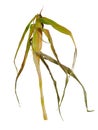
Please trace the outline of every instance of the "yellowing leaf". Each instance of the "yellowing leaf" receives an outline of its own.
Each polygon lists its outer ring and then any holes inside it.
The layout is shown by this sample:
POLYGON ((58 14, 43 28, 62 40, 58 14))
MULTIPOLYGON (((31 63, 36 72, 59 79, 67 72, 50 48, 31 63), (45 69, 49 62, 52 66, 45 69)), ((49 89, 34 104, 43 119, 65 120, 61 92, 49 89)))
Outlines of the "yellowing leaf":
POLYGON ((44 102, 44 98, 42 84, 42 78, 40 68, 40 60, 39 56, 36 55, 36 52, 40 52, 40 51, 42 47, 42 33, 40 29, 36 29, 36 31, 34 33, 32 41, 32 46, 33 58, 36 68, 39 80, 40 95, 41 97, 40 96, 43 113, 43 116, 46 121, 47 119, 47 114, 45 108, 44 102))

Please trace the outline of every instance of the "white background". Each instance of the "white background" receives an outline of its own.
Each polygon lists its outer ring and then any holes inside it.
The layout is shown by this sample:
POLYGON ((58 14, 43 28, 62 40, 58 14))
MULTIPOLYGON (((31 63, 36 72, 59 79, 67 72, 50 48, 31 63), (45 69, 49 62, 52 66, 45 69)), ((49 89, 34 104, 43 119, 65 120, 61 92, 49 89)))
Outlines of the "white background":
MULTIPOLYGON (((98 119, 98 64, 97 60, 98 52, 98 34, 97 36, 98 30, 98 7, 97 0, 46 0, 12 0, 1 0, 0 3, 0 130, 18 130, 23 129, 27 130, 42 129, 53 129, 70 130, 74 129, 76 130, 81 129, 98 130, 98 125, 97 121, 98 119), (81 86, 73 79, 71 78, 69 83, 63 103, 61 108, 64 121, 62 121, 58 113, 57 108, 57 104, 56 97, 52 82, 48 73, 44 66, 41 64, 42 69, 43 81, 43 87, 44 91, 46 108, 48 116, 48 121, 43 121, 41 108, 39 94, 38 81, 37 76, 33 62, 31 52, 28 58, 27 63, 22 74, 18 81, 17 91, 21 102, 21 108, 18 106, 14 92, 14 83, 16 75, 16 71, 14 67, 13 60, 16 49, 21 36, 24 29, 29 20, 37 13, 39 13, 43 6, 42 15, 50 18, 56 21, 71 30, 74 36, 75 40, 77 44, 78 51, 78 55, 76 65, 74 70, 77 75, 81 81, 84 85, 88 95, 88 103, 89 109, 94 109, 95 111, 91 113, 87 113, 85 108, 81 86)), ((50 29, 53 36, 54 44, 58 52, 59 56, 64 64, 69 66, 71 65, 73 50, 74 50, 71 39, 67 36, 62 36, 63 34, 58 33, 50 27, 44 26, 49 29, 50 29)), ((59 68, 53 65, 52 69, 54 72, 55 77, 58 81, 58 85, 59 89, 64 86, 64 75, 59 68)), ((20 51, 17 60, 18 68, 22 60, 23 56, 23 52, 25 48, 26 43, 24 41, 23 47, 20 51)), ((43 51, 48 52, 49 44, 43 43, 43 51)))

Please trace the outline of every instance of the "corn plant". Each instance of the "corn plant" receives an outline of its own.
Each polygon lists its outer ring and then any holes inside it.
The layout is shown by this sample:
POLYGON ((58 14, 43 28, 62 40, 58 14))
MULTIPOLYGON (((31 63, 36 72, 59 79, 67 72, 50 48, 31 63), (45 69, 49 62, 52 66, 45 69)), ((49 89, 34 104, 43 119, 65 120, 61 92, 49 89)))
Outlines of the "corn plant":
POLYGON ((72 34, 71 31, 61 25, 50 19, 46 17, 42 17, 41 12, 40 13, 34 16, 27 25, 20 40, 18 47, 15 54, 14 60, 14 64, 16 68, 17 72, 17 75, 15 81, 15 94, 18 102, 20 105, 20 102, 17 93, 16 89, 17 87, 17 81, 23 70, 27 59, 28 54, 31 47, 33 58, 33 59, 36 69, 38 75, 39 83, 40 97, 43 114, 44 121, 48 119, 45 107, 44 98, 42 83, 42 77, 40 67, 40 60, 41 60, 43 64, 44 64, 48 71, 50 75, 53 82, 56 94, 58 106, 59 113, 62 118, 61 114, 60 109, 65 93, 66 88, 68 84, 70 76, 74 78, 81 86, 83 90, 84 96, 84 100, 87 111, 89 111, 88 108, 87 99, 87 95, 86 91, 84 87, 77 77, 73 71, 73 69, 76 59, 77 54, 77 50, 75 42, 72 34), (44 28, 44 25, 49 25, 53 27, 56 30, 65 35, 68 35, 71 39, 74 45, 75 49, 73 57, 72 66, 72 68, 70 68, 62 64, 59 59, 55 49, 54 46, 53 42, 52 37, 48 29, 44 28), (57 86, 56 81, 54 78, 50 68, 47 62, 46 63, 47 59, 50 63, 51 62, 57 65, 58 65, 65 74, 65 85, 63 91, 62 96, 60 96, 58 90, 57 86), (26 48, 23 60, 19 70, 17 68, 15 61, 19 50, 21 46, 25 36, 28 31, 29 31, 26 48), (55 57, 55 59, 50 56, 46 54, 41 51, 42 47, 43 40, 43 36, 44 34, 47 38, 50 45, 51 50, 53 54, 55 57))

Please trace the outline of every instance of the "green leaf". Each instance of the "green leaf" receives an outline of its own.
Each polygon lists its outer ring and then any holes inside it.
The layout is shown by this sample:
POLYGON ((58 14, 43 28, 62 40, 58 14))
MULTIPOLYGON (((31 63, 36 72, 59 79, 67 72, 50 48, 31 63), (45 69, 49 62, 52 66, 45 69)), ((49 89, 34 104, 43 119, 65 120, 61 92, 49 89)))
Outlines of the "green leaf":
POLYGON ((72 35, 70 31, 66 28, 62 26, 54 21, 48 18, 44 17, 42 17, 41 19, 40 17, 40 22, 45 24, 50 25, 58 31, 71 36, 72 35))
POLYGON ((73 68, 76 60, 77 54, 77 50, 75 42, 72 34, 71 31, 61 25, 50 19, 45 17, 41 17, 43 18, 40 18, 40 22, 44 24, 50 25, 55 29, 60 32, 70 36, 74 44, 75 48, 73 60, 72 67, 73 68))
POLYGON ((15 82, 15 92, 17 99, 17 100, 20 105, 19 101, 16 90, 17 85, 17 81, 21 73, 22 72, 25 65, 28 54, 30 48, 31 42, 30 43, 30 38, 34 30, 34 25, 31 25, 30 28, 30 30, 27 43, 26 49, 22 63, 20 68, 17 74, 15 82))
POLYGON ((15 61, 19 50, 21 46, 25 36, 29 28, 32 21, 35 21, 33 20, 37 17, 36 16, 32 18, 28 24, 25 29, 19 42, 18 47, 15 54, 14 59, 14 64, 17 71, 18 71, 15 61))

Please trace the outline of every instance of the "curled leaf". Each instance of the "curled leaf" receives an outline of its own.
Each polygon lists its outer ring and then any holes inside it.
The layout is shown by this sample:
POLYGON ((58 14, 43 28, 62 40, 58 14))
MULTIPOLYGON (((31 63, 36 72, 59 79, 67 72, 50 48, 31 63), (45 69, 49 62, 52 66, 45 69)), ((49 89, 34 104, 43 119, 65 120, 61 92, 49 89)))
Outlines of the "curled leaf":
POLYGON ((18 96, 16 90, 17 85, 17 81, 21 73, 24 68, 28 54, 30 47, 30 38, 34 30, 34 26, 31 26, 29 35, 27 43, 26 49, 22 63, 20 68, 17 74, 15 82, 15 93, 19 104, 20 104, 18 96))
MULTIPOLYGON (((62 64, 63 68, 63 69, 65 72, 66 73, 70 75, 72 77, 79 83, 82 88, 84 96, 84 100, 86 108, 89 113, 89 111, 93 111, 94 110, 89 110, 88 108, 87 97, 87 93, 83 85, 74 73, 70 68, 62 64)), ((49 61, 58 65, 59 65, 57 61, 51 57, 41 52, 40 52, 42 56, 43 54, 43 58, 49 61)), ((65 97, 64 96, 65 90, 64 90, 62 99, 65 97)), ((68 81, 68 80, 67 78, 66 85, 68 81)), ((62 102, 62 101, 61 99, 61 103, 62 102)), ((60 102, 60 106, 61 104, 60 102)))

